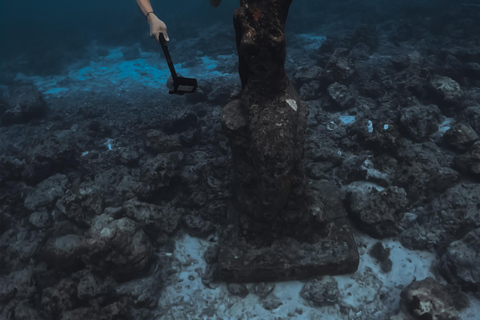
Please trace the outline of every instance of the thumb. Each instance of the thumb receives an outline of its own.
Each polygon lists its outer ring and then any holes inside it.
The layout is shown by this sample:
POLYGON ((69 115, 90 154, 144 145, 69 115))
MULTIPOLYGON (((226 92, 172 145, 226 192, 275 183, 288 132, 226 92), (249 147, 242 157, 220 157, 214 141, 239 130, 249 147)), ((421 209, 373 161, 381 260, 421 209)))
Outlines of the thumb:
POLYGON ((162 30, 161 33, 163 33, 164 36, 167 42, 168 41, 170 40, 166 29, 164 30, 162 30))

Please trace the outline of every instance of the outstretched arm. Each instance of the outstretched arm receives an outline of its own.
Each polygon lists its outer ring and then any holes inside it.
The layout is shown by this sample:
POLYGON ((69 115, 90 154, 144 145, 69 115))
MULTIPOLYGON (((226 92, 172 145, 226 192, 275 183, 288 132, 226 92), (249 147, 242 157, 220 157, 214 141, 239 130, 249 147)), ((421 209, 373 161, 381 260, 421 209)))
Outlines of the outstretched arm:
POLYGON ((170 41, 167 32, 167 27, 164 22, 159 19, 154 13, 150 0, 136 0, 139 7, 142 12, 146 18, 147 22, 149 23, 150 29, 150 36, 158 41, 159 41, 159 36, 161 32, 167 41, 170 41))

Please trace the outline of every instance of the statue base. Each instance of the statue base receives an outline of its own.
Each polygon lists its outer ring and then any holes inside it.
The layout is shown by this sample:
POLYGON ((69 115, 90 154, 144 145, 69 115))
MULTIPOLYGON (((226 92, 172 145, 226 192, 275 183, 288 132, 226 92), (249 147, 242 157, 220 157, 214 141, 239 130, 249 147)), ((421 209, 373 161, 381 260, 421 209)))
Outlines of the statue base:
POLYGON ((299 280, 324 275, 335 275, 352 273, 357 270, 359 262, 359 256, 354 238, 345 216, 340 213, 337 217, 331 211, 328 215, 328 220, 317 234, 307 240, 290 236, 280 237, 273 240, 268 244, 258 239, 246 239, 240 231, 239 214, 231 204, 229 210, 229 221, 233 222, 224 230, 224 234, 220 241, 220 247, 216 262, 212 265, 209 273, 213 281, 220 281, 236 283, 274 281, 299 280))

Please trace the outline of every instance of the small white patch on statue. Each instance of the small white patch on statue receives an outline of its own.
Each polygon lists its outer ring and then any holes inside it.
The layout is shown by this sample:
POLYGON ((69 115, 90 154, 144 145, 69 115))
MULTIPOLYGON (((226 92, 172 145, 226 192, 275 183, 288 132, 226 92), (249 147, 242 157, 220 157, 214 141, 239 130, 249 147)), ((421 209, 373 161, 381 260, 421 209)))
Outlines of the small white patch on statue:
POLYGON ((291 99, 287 99, 286 101, 292 109, 296 112, 297 110, 297 104, 295 100, 291 99))

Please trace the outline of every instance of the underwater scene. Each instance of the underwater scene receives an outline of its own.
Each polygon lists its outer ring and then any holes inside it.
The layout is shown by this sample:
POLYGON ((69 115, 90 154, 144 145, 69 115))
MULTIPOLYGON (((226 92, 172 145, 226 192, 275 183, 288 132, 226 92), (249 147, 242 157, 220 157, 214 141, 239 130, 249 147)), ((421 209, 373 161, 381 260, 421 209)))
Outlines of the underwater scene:
POLYGON ((298 0, 189 0, 19 1, 0 0, 0 320, 313 320, 478 320, 480 309, 480 0, 350 0, 328 1, 298 0))

